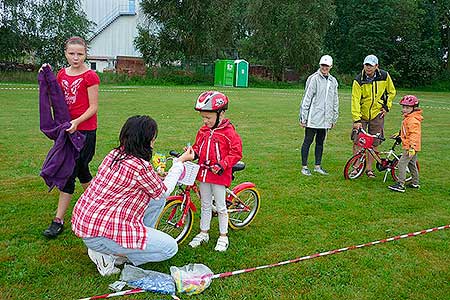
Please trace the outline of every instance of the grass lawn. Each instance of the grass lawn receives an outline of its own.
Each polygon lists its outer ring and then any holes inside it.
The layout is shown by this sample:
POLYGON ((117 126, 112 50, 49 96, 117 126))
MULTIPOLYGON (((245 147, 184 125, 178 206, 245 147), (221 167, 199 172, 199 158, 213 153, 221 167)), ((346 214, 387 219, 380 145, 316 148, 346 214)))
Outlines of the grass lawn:
MULTIPOLYGON (((222 89, 232 99, 227 115, 234 123, 243 140, 245 170, 237 175, 236 181, 254 181, 262 195, 261 209, 253 223, 242 231, 230 231, 230 247, 226 253, 218 253, 213 250, 218 233, 217 219, 213 219, 210 244, 193 250, 184 242, 175 257, 166 262, 147 264, 142 268, 168 273, 171 265, 182 266, 189 263, 203 263, 218 273, 269 264, 315 253, 368 242, 450 223, 450 93, 401 91, 385 124, 387 135, 399 130, 401 118, 398 100, 404 94, 415 93, 421 99, 425 119, 422 126, 422 151, 419 155, 421 167, 421 190, 407 190, 405 194, 388 191, 387 186, 393 180, 383 183, 383 174, 378 172, 375 179, 361 178, 354 181, 344 181, 343 166, 351 154, 350 127, 350 90, 340 90, 340 116, 337 127, 328 133, 322 165, 331 175, 305 177, 300 174, 300 149, 304 133, 298 124, 298 110, 302 90, 240 89, 222 89)), ((38 95, 37 85, 0 84, 0 299, 74 299, 107 293, 109 285, 120 276, 101 277, 88 257, 84 243, 70 231, 70 208, 64 233, 55 240, 46 240, 42 234, 55 214, 58 194, 55 190, 49 193, 39 173, 43 161, 52 144, 39 130, 38 95)), ((450 299, 450 230, 442 230, 425 235, 279 267, 215 280, 203 294, 192 296, 181 295, 181 299, 450 299)), ((137 114, 148 114, 157 120, 160 127, 155 151, 181 150, 186 143, 193 142, 201 121, 193 106, 196 98, 202 90, 196 87, 121 87, 103 85, 100 91, 96 156, 90 166, 94 174, 103 157, 118 143, 118 134, 127 117, 137 114)), ((118 299, 167 299, 171 297, 146 293, 118 299)), ((71 209, 82 191, 78 184, 71 209)), ((194 234, 198 230, 199 214, 195 215, 194 234)), ((392 142, 388 141, 380 147, 386 150, 392 142)), ((309 161, 313 162, 313 147, 309 161)))

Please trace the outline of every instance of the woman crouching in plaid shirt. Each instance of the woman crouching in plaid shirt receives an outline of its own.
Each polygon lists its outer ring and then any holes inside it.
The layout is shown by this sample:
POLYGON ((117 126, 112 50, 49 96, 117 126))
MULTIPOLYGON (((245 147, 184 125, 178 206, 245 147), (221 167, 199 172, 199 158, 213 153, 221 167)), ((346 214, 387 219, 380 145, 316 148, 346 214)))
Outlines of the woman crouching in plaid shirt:
POLYGON ((176 241, 168 235, 153 228, 159 215, 164 207, 166 197, 172 192, 183 170, 183 162, 194 159, 194 152, 190 146, 178 159, 174 159, 173 165, 163 181, 153 169, 151 163, 152 151, 157 135, 157 123, 148 116, 133 116, 128 119, 122 128, 120 134, 120 146, 112 150, 105 158, 101 164, 95 177, 75 205, 72 217, 72 228, 76 235, 82 238, 88 249, 88 254, 91 260, 95 263, 100 274, 104 276, 121 272, 116 266, 128 261, 135 265, 139 265, 149 262, 159 262, 170 258, 176 254, 178 250, 176 241))

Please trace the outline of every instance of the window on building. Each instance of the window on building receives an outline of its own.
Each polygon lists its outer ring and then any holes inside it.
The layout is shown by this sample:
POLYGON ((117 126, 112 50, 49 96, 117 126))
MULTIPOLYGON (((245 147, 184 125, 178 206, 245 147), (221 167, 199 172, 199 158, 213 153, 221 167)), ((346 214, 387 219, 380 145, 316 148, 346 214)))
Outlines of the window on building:
POLYGON ((91 62, 90 67, 92 68, 90 69, 96 71, 96 62, 91 62))

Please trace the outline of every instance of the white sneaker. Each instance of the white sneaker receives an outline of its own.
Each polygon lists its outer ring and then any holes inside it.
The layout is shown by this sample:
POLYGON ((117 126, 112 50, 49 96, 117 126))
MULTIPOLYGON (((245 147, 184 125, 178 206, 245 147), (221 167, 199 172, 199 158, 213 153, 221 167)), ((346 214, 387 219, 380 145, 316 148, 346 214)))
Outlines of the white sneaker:
POLYGON ((217 243, 215 247, 215 251, 223 252, 226 251, 229 245, 229 242, 228 237, 224 236, 220 236, 217 241, 217 243))
POLYGON ((207 233, 199 232, 201 233, 197 234, 189 244, 192 248, 195 248, 199 246, 203 243, 207 243, 209 240, 209 234, 207 233))
POLYGON ((115 256, 111 255, 103 254, 101 253, 88 248, 88 255, 92 261, 96 264, 97 268, 97 269, 102 276, 107 276, 120 273, 120 269, 116 268, 114 264, 116 259, 115 256))
POLYGON ((314 172, 316 172, 322 175, 328 175, 328 174, 324 169, 323 170, 321 166, 316 167, 318 166, 314 167, 314 172))
POLYGON ((301 173, 306 176, 311 176, 311 172, 310 171, 307 167, 303 167, 301 170, 301 173))

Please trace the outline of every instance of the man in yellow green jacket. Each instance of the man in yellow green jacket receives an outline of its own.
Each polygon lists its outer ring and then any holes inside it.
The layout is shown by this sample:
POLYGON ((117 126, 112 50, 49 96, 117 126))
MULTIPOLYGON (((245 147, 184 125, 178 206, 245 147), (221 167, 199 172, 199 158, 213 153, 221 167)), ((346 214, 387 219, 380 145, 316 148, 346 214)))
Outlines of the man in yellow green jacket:
MULTIPOLYGON (((393 99, 395 98, 396 92, 393 82, 388 72, 378 68, 378 58, 374 55, 368 55, 364 60, 362 73, 357 75, 353 82, 352 89, 352 103, 351 108, 353 123, 353 127, 352 138, 355 143, 353 147, 354 154, 360 149, 356 144, 356 133, 359 128, 363 128, 371 134, 383 133, 384 123, 384 118, 386 114, 391 109, 393 99)), ((373 158, 369 155, 368 159, 366 173, 368 177, 376 177, 372 169, 373 158)), ((381 142, 379 139, 374 141, 375 151, 381 142)))

